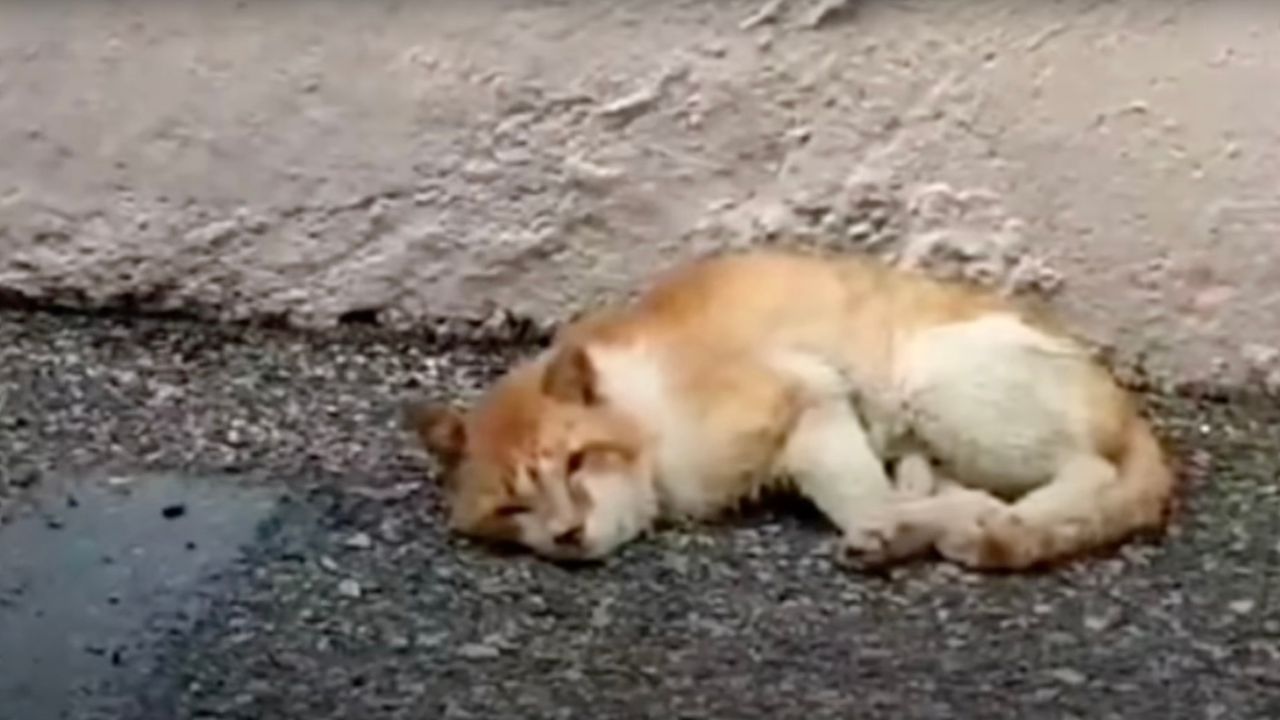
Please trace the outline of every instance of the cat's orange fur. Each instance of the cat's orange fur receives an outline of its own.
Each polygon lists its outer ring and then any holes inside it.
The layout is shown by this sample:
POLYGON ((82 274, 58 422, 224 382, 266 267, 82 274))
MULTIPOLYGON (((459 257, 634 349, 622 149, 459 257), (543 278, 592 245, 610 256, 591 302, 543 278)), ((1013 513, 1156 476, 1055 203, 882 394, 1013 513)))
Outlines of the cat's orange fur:
POLYGON ((1160 527, 1175 483, 1157 441, 1125 392, 1074 341, 1046 321, 993 294, 885 267, 869 260, 754 251, 692 262, 667 275, 634 303, 595 312, 563 329, 547 352, 515 368, 466 414, 441 406, 414 405, 409 417, 421 440, 445 464, 452 527, 472 536, 516 542, 552 558, 600 558, 668 516, 711 517, 771 487, 791 489, 808 497, 843 532, 846 548, 868 562, 884 562, 934 550, 957 562, 980 568, 1025 568, 1124 539, 1138 530, 1160 527), (897 486, 884 467, 896 464, 897 486))

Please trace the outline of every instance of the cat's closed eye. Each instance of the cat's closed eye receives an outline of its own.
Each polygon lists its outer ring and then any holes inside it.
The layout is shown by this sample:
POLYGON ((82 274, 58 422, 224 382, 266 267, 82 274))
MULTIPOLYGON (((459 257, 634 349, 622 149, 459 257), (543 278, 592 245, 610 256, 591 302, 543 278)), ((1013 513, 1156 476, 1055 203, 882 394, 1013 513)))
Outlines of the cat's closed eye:
POLYGON ((579 471, 585 463, 586 457, 585 451, 578 450, 569 455, 566 465, 566 469, 567 475, 572 475, 579 471))

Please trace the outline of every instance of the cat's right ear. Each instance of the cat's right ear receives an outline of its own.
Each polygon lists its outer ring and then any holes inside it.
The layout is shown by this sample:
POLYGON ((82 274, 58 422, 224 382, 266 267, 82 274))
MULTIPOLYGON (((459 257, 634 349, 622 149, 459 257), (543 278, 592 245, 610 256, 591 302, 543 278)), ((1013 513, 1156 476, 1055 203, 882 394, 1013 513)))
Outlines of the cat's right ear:
POLYGON ((564 402, 585 405, 595 404, 598 398, 597 389, 597 372, 585 348, 576 344, 569 344, 555 352, 545 369, 542 384, 542 391, 548 396, 564 402))
POLYGON ((418 439, 422 446, 446 467, 451 467, 459 462, 464 455, 467 442, 467 431, 462 413, 454 407, 417 398, 410 398, 403 401, 401 409, 404 425, 418 439))

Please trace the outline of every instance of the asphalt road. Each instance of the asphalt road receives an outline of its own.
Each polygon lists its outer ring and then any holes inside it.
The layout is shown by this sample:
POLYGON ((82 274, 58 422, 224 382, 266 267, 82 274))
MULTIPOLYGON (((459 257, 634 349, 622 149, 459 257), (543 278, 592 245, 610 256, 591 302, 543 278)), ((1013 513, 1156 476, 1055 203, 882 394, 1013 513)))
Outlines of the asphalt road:
POLYGON ((570 570, 521 556, 500 556, 446 536, 438 520, 438 494, 395 426, 394 399, 413 386, 444 396, 470 397, 521 348, 352 328, 322 336, 155 320, 0 313, 0 567, 21 563, 56 592, 0 576, 0 676, 75 686, 34 705, 31 685, 0 684, 0 717, 223 718, 895 718, 1280 718, 1280 402, 1241 391, 1186 388, 1146 395, 1188 478, 1184 505, 1170 536, 1035 576, 982 577, 931 561, 872 578, 842 570, 831 561, 828 530, 801 506, 757 513, 715 528, 671 528, 596 567, 570 570), (127 541, 156 551, 127 575, 106 577, 64 550, 89 537, 96 548, 127 541), (57 623, 81 623, 98 637, 84 648, 57 623), (183 490, 180 514, 165 497, 184 483, 207 490, 183 490), (140 587, 103 598, 107 581, 140 587), (106 625, 90 606, 124 614, 106 625), (100 514, 121 506, 122 522, 103 522, 100 514), (123 500, 100 489, 120 485, 123 500), (58 607, 60 621, 36 607, 58 607))

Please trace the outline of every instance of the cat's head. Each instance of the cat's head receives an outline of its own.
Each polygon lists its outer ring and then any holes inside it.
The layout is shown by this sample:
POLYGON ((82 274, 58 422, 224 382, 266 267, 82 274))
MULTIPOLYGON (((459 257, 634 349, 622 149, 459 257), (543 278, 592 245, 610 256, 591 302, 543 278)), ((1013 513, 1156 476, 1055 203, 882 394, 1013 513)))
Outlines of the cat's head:
POLYGON ((520 545, 548 558, 559 560, 597 560, 647 530, 658 513, 650 451, 640 429, 632 420, 610 407, 598 393, 598 377, 586 350, 577 346, 558 349, 514 369, 497 382, 474 407, 463 412, 449 406, 413 401, 405 404, 406 420, 412 432, 441 465, 452 530, 479 539, 520 545))

